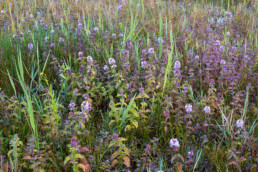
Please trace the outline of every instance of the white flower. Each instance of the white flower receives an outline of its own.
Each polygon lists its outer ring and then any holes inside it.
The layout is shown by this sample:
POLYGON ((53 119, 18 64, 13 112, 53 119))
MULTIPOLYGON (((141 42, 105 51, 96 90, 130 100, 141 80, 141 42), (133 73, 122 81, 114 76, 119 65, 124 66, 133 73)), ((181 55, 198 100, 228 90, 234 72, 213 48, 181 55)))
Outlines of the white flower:
POLYGON ((116 63, 115 59, 111 58, 109 58, 109 64, 111 65, 116 63))
POLYGON ((117 67, 115 64, 111 66, 111 69, 113 69, 117 67))
POLYGON ((179 147, 180 145, 177 139, 172 138, 170 141, 170 145, 171 149, 173 147, 179 147))
POLYGON ((93 62, 93 58, 91 56, 87 56, 87 61, 91 63, 93 62))
POLYGON ((238 119, 240 120, 237 120, 236 125, 237 128, 243 128, 244 121, 242 119, 238 119))
POLYGON ((81 108, 83 112, 88 111, 90 109, 90 105, 88 101, 83 101, 81 105, 81 108))
POLYGON ((207 114, 211 113, 209 112, 211 111, 209 106, 207 106, 204 108, 204 112, 207 114))
POLYGON ((188 113, 192 112, 192 105, 190 104, 186 104, 185 107, 187 113, 188 111, 188 113))

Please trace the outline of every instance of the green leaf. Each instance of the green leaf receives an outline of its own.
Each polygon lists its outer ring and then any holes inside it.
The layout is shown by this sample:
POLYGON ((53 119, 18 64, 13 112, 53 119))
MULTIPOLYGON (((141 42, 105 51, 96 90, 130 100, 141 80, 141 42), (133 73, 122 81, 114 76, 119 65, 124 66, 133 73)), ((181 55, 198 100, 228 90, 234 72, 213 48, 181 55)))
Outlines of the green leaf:
POLYGON ((76 153, 75 158, 78 158, 83 159, 84 157, 84 156, 80 154, 77 154, 76 153))
POLYGON ((69 156, 67 156, 64 161, 64 165, 65 164, 72 158, 69 156))

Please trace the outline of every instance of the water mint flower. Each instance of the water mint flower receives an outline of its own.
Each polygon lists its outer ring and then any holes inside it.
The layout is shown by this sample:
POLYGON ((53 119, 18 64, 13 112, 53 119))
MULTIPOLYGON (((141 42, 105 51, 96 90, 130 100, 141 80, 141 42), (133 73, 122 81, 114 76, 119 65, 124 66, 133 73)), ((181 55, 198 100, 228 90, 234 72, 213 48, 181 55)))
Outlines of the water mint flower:
POLYGON ((238 119, 240 120, 237 120, 236 125, 237 128, 243 128, 244 121, 242 119, 238 119))
POLYGON ((199 58, 199 56, 197 54, 195 57, 195 60, 198 60, 199 58))
POLYGON ((75 103, 73 102, 72 101, 69 105, 71 111, 73 111, 75 108, 75 103))
POLYGON ((230 36, 230 32, 226 32, 228 33, 225 35, 230 36))
POLYGON ((176 147, 180 147, 179 141, 176 139, 172 138, 170 141, 170 146, 171 148, 176 147))
POLYGON ((81 105, 81 108, 83 112, 90 110, 90 105, 88 101, 83 101, 81 105))
POLYGON ((116 34, 114 32, 112 35, 113 38, 116 38, 116 34))
POLYGON ((49 32, 52 34, 56 33, 55 32, 53 29, 49 32))
POLYGON ((50 37, 45 37, 45 42, 48 42, 49 38, 50 37))
POLYGON ((174 65, 174 69, 180 69, 181 65, 182 64, 178 61, 176 61, 174 65))
POLYGON ((149 54, 153 54, 154 52, 154 48, 150 48, 148 51, 149 54))
POLYGON ((116 63, 115 59, 111 58, 109 58, 109 64, 111 65, 116 63))
POLYGON ((111 66, 111 69, 113 69, 117 67, 115 64, 111 66))
POLYGON ((107 65, 104 65, 103 69, 106 71, 110 70, 109 69, 107 65))
POLYGON ((94 27, 96 28, 92 29, 96 32, 99 31, 98 27, 94 27))
POLYGON ((189 151, 188 154, 189 159, 190 158, 194 155, 193 151, 189 151))
POLYGON ((225 65, 226 64, 225 60, 221 60, 220 63, 221 65, 225 65))
POLYGON ((116 140, 118 140, 118 134, 114 133, 113 135, 113 139, 116 140))
POLYGON ((30 43, 29 42, 28 47, 30 50, 30 52, 33 48, 33 44, 31 43, 30 43))
POLYGON ((93 58, 91 56, 87 56, 87 60, 90 64, 91 63, 93 62, 93 58))
POLYGON ((204 108, 204 112, 207 114, 211 113, 209 112, 211 111, 209 106, 207 106, 204 108))
POLYGON ((146 61, 142 61, 141 63, 141 67, 144 68, 146 67, 147 63, 146 61))
POLYGON ((63 38, 59 38, 59 42, 64 42, 64 39, 63 38))
POLYGON ((192 105, 190 104, 186 104, 185 107, 187 113, 193 112, 192 111, 192 105))
POLYGON ((158 38, 158 43, 162 43, 163 44, 165 42, 162 38, 158 38))

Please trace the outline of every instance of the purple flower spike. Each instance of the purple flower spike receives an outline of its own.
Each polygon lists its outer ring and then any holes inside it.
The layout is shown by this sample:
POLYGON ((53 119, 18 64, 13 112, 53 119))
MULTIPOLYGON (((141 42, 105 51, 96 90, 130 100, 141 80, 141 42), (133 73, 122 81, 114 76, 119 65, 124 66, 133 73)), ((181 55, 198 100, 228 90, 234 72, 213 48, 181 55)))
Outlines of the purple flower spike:
POLYGON ((33 44, 31 43, 30 43, 29 42, 28 47, 30 50, 30 52, 33 48, 33 44))

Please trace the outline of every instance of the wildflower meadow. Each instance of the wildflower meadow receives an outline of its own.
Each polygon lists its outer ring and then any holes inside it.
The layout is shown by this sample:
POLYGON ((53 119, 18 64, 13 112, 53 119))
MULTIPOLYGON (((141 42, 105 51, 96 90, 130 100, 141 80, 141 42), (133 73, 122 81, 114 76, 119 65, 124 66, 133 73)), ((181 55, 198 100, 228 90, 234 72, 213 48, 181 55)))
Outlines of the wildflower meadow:
POLYGON ((100 171, 121 172, 158 172, 209 171, 224 172, 233 171, 254 172, 258 171, 258 139, 257 125, 258 111, 257 90, 258 80, 258 34, 257 30, 258 8, 258 1, 254 0, 0 0, 0 172, 94 172, 100 171))

